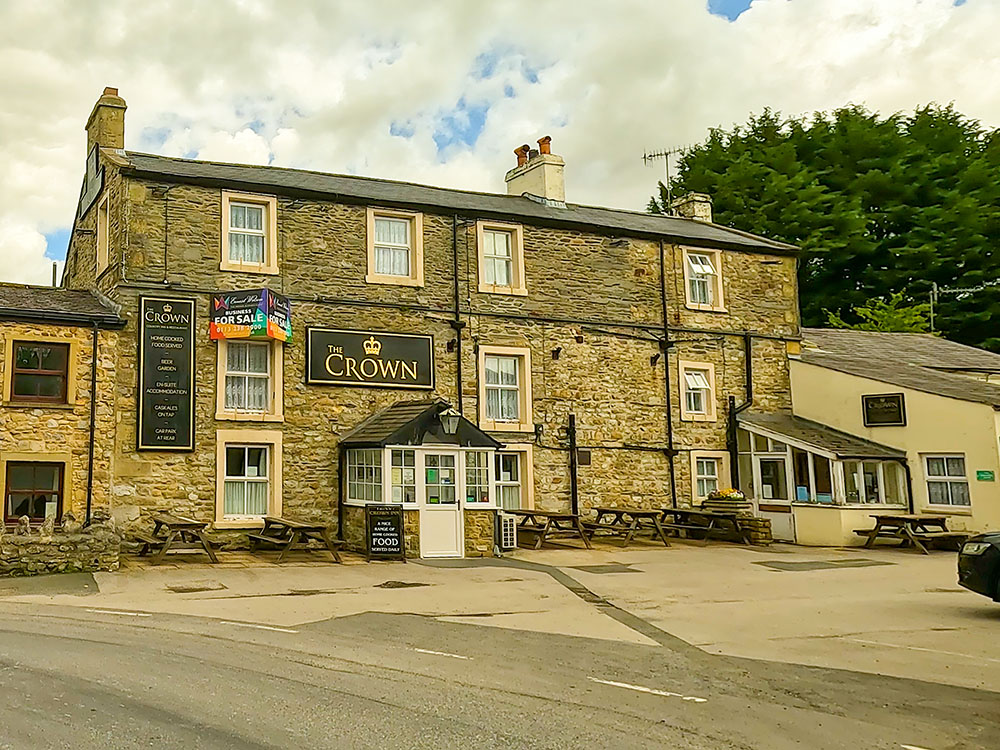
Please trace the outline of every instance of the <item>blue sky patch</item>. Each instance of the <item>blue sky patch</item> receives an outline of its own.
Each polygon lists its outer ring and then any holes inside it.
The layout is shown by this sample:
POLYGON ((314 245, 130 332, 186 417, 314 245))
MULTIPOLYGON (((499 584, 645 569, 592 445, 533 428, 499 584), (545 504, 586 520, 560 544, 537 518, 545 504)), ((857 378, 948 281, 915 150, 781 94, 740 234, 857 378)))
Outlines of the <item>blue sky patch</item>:
POLYGON ((750 7, 752 0, 708 0, 708 8, 710 13, 724 17, 734 22, 738 17, 750 7))
POLYGON ((462 97, 457 103, 453 110, 443 115, 433 137, 439 154, 451 145, 461 143, 469 147, 473 147, 482 131, 489 108, 488 103, 479 103, 471 105, 462 97))
POLYGON ((395 137, 412 138, 415 134, 415 128, 411 121, 392 121, 390 124, 390 135, 395 137))
POLYGON ((44 235, 46 242, 46 246, 45 257, 52 260, 65 260, 69 240, 71 231, 68 227, 44 235))

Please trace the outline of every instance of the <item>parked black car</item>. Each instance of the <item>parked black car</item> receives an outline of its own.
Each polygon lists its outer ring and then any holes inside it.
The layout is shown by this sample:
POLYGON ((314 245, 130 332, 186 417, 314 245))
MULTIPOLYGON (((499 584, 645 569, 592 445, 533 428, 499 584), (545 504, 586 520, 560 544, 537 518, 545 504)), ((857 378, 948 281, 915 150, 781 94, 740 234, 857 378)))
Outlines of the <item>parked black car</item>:
POLYGON ((958 557, 958 577, 960 585, 974 592, 990 597, 996 601, 1000 601, 1000 531, 994 531, 971 537, 963 544, 958 557))

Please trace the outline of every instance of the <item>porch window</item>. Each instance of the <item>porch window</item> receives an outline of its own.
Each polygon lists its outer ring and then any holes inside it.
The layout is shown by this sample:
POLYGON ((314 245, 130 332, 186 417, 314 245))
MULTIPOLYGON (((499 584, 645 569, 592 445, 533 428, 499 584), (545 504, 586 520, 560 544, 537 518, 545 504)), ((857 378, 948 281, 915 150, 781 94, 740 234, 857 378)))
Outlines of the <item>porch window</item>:
POLYGON ((761 500, 788 500, 787 481, 785 470, 785 459, 759 459, 759 467, 761 482, 761 500))
POLYGON ((465 454, 466 480, 466 504, 489 503, 489 472, 488 453, 484 451, 470 451, 465 454))
POLYGON ((391 502, 396 503, 416 503, 416 484, 415 451, 404 449, 392 449, 391 454, 391 502))
POLYGON ((224 512, 224 518, 262 517, 268 513, 269 483, 269 451, 268 446, 239 446, 227 445, 226 450, 224 512))
POLYGON ((971 504, 964 455, 929 455, 924 457, 926 470, 928 497, 928 502, 933 505, 970 506, 971 504))
POLYGON ((455 456, 451 454, 427 454, 424 460, 426 503, 431 504, 438 504, 451 505, 457 503, 456 460, 455 456))
POLYGON ((348 499, 363 502, 382 502, 382 449, 351 449, 347 453, 348 499))

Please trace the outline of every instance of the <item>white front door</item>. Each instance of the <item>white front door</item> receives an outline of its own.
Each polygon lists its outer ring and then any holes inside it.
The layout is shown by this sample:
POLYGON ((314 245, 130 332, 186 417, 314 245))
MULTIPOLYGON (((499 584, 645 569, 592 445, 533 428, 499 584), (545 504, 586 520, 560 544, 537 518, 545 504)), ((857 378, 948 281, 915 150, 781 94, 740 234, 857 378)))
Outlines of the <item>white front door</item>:
POLYGON ((460 493, 461 475, 459 469, 459 456, 458 452, 435 451, 422 454, 423 473, 419 496, 419 524, 421 557, 464 557, 464 532, 460 493))

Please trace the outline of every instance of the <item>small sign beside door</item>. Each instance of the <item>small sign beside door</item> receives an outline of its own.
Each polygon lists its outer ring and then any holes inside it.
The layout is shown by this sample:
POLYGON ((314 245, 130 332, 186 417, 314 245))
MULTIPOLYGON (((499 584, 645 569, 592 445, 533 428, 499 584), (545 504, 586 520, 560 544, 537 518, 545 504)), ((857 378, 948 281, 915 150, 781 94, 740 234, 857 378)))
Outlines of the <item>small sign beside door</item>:
POLYGON ((976 477, 977 481, 986 481, 991 482, 995 481, 995 475, 994 471, 986 470, 976 470, 976 477))
POLYGON ((894 394, 862 395, 863 417, 865 426, 906 426, 904 394, 900 393, 894 394))
POLYGON ((403 510, 400 505, 370 504, 365 506, 366 528, 366 551, 368 559, 377 558, 405 559, 403 510))

